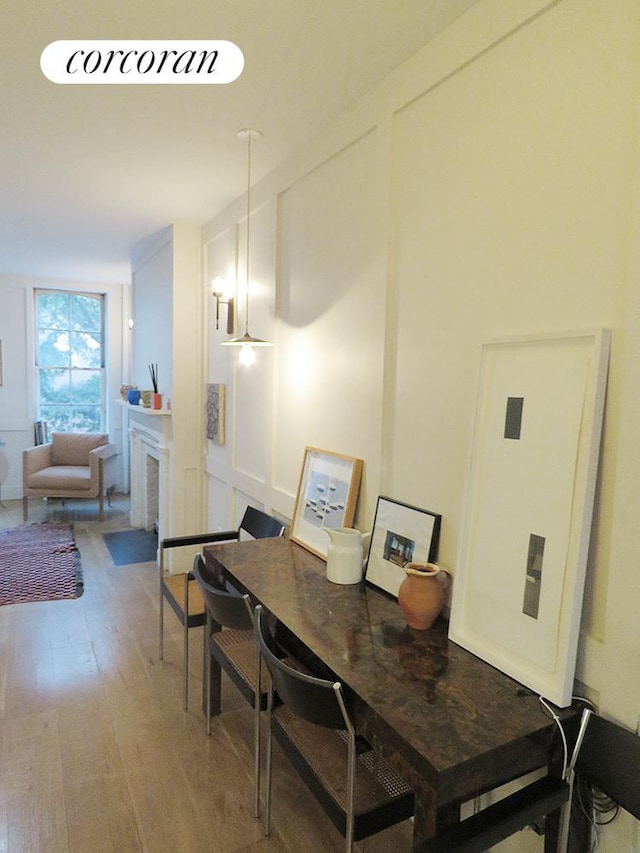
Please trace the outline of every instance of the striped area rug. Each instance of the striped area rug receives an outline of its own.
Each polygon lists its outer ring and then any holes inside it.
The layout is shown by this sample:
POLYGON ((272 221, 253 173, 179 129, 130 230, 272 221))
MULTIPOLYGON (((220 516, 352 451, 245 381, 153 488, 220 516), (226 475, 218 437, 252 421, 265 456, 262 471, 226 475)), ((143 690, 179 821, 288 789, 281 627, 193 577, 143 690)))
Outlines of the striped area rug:
POLYGON ((17 527, 0 531, 0 605, 62 599, 77 598, 83 594, 83 583, 81 562, 71 525, 54 521, 17 527))

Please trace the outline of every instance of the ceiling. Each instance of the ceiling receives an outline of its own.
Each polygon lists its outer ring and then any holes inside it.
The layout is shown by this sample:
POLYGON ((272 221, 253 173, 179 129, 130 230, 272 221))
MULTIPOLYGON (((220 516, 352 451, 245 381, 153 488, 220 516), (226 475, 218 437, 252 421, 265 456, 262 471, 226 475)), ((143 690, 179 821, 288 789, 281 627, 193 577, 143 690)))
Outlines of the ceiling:
POLYGON ((4 34, 0 62, 0 272, 104 283, 128 282, 130 250, 134 243, 172 222, 206 222, 243 192, 246 181, 246 147, 236 137, 240 127, 260 128, 264 139, 254 148, 253 173, 255 181, 273 169, 375 84, 473 5, 477 0, 156 0, 135 0, 28 0, 4 4, 0 19, 4 34), (246 59, 242 75, 229 85, 57 85, 46 80, 39 67, 40 53, 50 42, 61 39, 108 39, 228 39, 240 47, 246 59))

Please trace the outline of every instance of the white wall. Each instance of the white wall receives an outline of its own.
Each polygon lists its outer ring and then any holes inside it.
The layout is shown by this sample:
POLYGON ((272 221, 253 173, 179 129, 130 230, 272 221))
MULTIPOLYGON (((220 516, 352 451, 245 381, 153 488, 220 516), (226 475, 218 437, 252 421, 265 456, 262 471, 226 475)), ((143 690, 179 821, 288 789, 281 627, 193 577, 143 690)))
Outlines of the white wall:
POLYGON ((132 318, 134 323, 131 335, 131 383, 141 390, 153 390, 149 364, 158 364, 159 392, 170 398, 172 393, 173 371, 173 346, 174 342, 173 321, 173 231, 170 225, 136 245, 132 253, 132 318))
POLYGON ((36 417, 33 323, 33 291, 40 288, 62 289, 105 294, 107 303, 107 427, 111 440, 122 446, 122 426, 120 413, 113 404, 119 393, 119 386, 124 381, 123 360, 127 358, 127 342, 123 336, 123 307, 128 297, 126 285, 105 285, 88 282, 73 282, 0 273, 0 339, 2 343, 3 369, 3 383, 0 387, 0 438, 7 443, 2 449, 9 463, 9 474, 2 488, 2 497, 8 499, 22 498, 22 450, 34 444, 33 423, 36 417))
POLYGON ((148 365, 158 364, 158 390, 163 396, 163 407, 171 406, 170 501, 167 536, 201 532, 203 528, 202 461, 203 456, 204 414, 203 376, 204 366, 203 346, 201 233, 198 225, 178 222, 156 232, 134 246, 132 252, 132 296, 133 316, 131 378, 140 389, 153 389, 148 365))
MULTIPOLYGON (((260 282, 251 304, 253 334, 274 339, 275 347, 249 372, 238 367, 209 324, 208 381, 228 383, 228 443, 223 449, 208 445, 209 523, 215 528, 238 522, 234 510, 249 500, 291 516, 304 445, 313 445, 364 458, 365 478, 356 523, 362 529, 370 528, 378 493, 443 513, 440 561, 456 572, 481 343, 496 337, 608 327, 613 334, 604 436, 577 672, 580 685, 608 716, 634 729, 640 714, 640 580, 637 568, 640 456, 636 450, 640 378, 638 107, 640 22, 636 0, 558 0, 484 0, 253 191, 252 268, 260 282)), ((206 280, 234 265, 238 245, 242 251, 242 200, 207 224, 203 232, 206 280)), ((637 825, 624 815, 602 832, 601 851, 630 850, 638 841, 637 825)), ((504 845, 504 849, 541 849, 539 840, 526 835, 504 845)))

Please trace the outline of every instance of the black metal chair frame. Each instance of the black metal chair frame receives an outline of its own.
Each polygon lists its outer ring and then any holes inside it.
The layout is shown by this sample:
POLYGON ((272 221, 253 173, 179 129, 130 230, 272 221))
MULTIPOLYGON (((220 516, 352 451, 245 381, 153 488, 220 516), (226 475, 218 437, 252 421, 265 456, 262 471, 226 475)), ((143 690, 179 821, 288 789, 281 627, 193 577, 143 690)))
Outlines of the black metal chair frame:
POLYGON ((640 821, 640 737, 633 732, 603 718, 587 708, 583 712, 579 731, 568 770, 567 776, 571 790, 571 798, 564 810, 560 849, 563 853, 575 845, 570 843, 571 806, 574 799, 578 779, 583 779, 640 821))
POLYGON ((582 714, 579 730, 564 779, 546 776, 530 784, 439 834, 420 847, 421 853, 480 853, 530 825, 540 825, 547 816, 561 810, 560 832, 558 846, 559 853, 566 853, 570 849, 588 849, 584 846, 577 848, 570 837, 572 806, 577 777, 581 777, 640 820, 640 738, 632 732, 600 717, 587 708, 582 714))
POLYGON ((276 519, 251 506, 247 506, 242 520, 238 529, 162 539, 159 546, 160 559, 159 570, 159 659, 164 660, 164 600, 167 600, 183 627, 183 709, 188 710, 188 675, 189 655, 188 632, 191 628, 204 626, 206 619, 204 608, 200 603, 194 608, 191 592, 197 588, 194 576, 192 571, 176 574, 168 574, 166 568, 166 551, 171 549, 230 541, 239 541, 243 532, 256 539, 282 536, 285 526, 276 519))
POLYGON ((254 709, 254 816, 259 817, 260 790, 260 712, 267 708, 267 691, 262 688, 260 656, 253 629, 253 611, 249 596, 215 586, 211 581, 216 579, 208 576, 202 555, 195 555, 193 566, 193 573, 203 596, 206 614, 206 629, 204 635, 203 650, 205 673, 207 734, 211 734, 211 659, 213 658, 228 675, 241 694, 254 709))
POLYGON ((340 682, 319 678, 294 668, 278 657, 270 636, 265 629, 263 608, 257 605, 254 620, 257 642, 269 675, 266 740, 264 833, 267 837, 270 832, 272 758, 272 735, 276 737, 296 769, 345 839, 347 851, 351 851, 354 842, 412 816, 414 808, 414 795, 407 785, 363 739, 357 738, 348 709, 348 702, 340 682), (342 804, 321 782, 317 771, 324 754, 328 754, 339 739, 339 752, 344 753, 344 736, 346 736, 347 754, 346 768, 347 774, 346 803, 342 804), (385 790, 385 797, 366 810, 359 811, 356 783, 357 765, 360 773, 376 780, 385 790), (291 735, 294 728, 303 733, 310 732, 316 751, 300 749, 301 740, 291 735), (274 709, 274 698, 276 691, 280 706, 274 709))

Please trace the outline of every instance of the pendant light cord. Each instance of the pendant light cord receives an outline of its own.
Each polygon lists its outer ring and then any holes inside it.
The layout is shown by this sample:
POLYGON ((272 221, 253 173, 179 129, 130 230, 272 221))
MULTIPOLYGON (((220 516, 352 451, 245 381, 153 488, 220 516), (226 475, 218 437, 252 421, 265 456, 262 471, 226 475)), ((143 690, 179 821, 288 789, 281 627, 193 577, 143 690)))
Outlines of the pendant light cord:
POLYGON ((250 130, 247 135, 248 145, 248 156, 247 160, 248 164, 247 173, 247 206, 246 229, 246 268, 245 321, 245 335, 248 336, 249 332, 249 292, 250 248, 250 237, 251 173, 252 135, 250 130))

